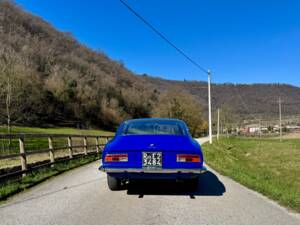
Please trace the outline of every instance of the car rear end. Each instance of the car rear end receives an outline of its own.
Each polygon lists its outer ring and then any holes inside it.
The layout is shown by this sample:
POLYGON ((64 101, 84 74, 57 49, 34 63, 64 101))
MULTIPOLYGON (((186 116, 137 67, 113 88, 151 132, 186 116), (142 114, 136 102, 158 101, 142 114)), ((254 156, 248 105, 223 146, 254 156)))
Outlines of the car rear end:
POLYGON ((203 165, 203 156, 199 144, 191 138, 187 131, 183 131, 181 135, 173 134, 145 134, 117 135, 113 141, 106 147, 103 153, 101 170, 107 173, 109 177, 124 181, 132 179, 194 179, 207 170, 203 165))
POLYGON ((123 179, 186 179, 195 177, 201 173, 205 172, 205 168, 203 166, 203 157, 199 153, 192 151, 191 152, 185 151, 168 151, 158 150, 152 151, 146 150, 148 151, 138 151, 123 153, 110 153, 105 156, 101 170, 113 176, 123 179))

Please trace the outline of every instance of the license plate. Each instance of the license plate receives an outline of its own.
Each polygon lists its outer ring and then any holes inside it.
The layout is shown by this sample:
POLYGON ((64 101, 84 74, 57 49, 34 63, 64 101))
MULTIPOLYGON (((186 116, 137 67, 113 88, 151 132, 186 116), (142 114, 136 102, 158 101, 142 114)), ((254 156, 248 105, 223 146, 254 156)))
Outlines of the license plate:
POLYGON ((161 167, 162 165, 162 153, 160 152, 143 152, 143 167, 161 167))

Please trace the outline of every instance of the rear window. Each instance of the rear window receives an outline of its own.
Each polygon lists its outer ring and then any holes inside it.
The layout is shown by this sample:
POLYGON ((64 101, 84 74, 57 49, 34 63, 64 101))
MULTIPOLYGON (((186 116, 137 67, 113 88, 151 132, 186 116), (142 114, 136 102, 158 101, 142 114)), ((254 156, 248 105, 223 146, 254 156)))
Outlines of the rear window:
POLYGON ((175 121, 156 121, 149 120, 147 121, 133 121, 126 123, 121 133, 121 135, 185 135, 184 126, 182 123, 175 121))

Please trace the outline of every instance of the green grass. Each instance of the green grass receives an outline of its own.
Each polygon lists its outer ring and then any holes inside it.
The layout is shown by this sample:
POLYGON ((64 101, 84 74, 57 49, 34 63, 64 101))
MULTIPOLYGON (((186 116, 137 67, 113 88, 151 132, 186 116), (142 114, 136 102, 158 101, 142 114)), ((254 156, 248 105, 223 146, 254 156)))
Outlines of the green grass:
MULTIPOLYGON (((12 127, 12 133, 26 133, 49 134, 56 134, 91 135, 114 135, 114 133, 109 131, 97 130, 84 130, 72 128, 44 128, 22 127, 12 127)), ((25 146, 27 151, 32 151, 44 149, 48 149, 48 138, 25 138, 25 146)), ((19 141, 16 139, 0 139, 0 154, 11 154, 19 152, 19 141)), ((53 144, 54 148, 63 147, 67 146, 67 138, 53 138, 53 144)), ((82 145, 83 140, 79 138, 73 138, 73 145, 82 145)), ((0 134, 7 132, 7 128, 4 126, 0 126, 0 134)), ((88 138, 88 144, 95 145, 95 142, 94 138, 88 138)))
MULTIPOLYGON (((45 128, 23 127, 12 127, 12 133, 27 133, 50 134, 67 134, 92 135, 114 135, 114 133, 112 132, 100 130, 84 130, 72 128, 45 128)), ((25 148, 26 152, 30 152, 44 149, 48 149, 48 137, 44 138, 25 138, 25 148)), ((18 139, 0 139, 0 155, 19 153, 19 143, 18 139)), ((0 160, 0 169, 10 167, 16 166, 20 165, 20 161, 18 157, 15 158, 0 160)), ((33 155, 28 157, 28 163, 32 163, 35 162, 49 159, 49 155, 45 154, 39 154, 37 155, 33 155)), ((53 148, 67 147, 67 138, 53 138, 53 148)), ((83 138, 72 138, 73 145, 83 145, 83 138)), ((87 138, 88 145, 95 145, 95 138, 87 138)), ((68 154, 66 149, 64 152, 55 152, 56 155, 64 156, 68 154)), ((0 126, 0 133, 4 133, 7 132, 7 128, 4 126, 0 126)), ((105 144, 105 139, 100 139, 98 144, 105 144)), ((74 149, 74 151, 80 151, 80 149, 74 149)))
POLYGON ((222 138, 221 140, 211 145, 207 143, 203 145, 204 156, 207 164, 222 174, 230 177, 242 184, 263 194, 277 201, 281 204, 297 211, 300 212, 300 139, 278 141, 280 140, 245 138, 222 138))
POLYGON ((99 155, 92 155, 80 158, 76 158, 70 161, 58 163, 53 166, 55 167, 47 167, 39 169, 30 173, 25 177, 20 180, 16 181, 8 181, 1 183, 0 184, 0 202, 17 193, 25 190, 52 177, 62 173, 69 170, 80 166, 96 160, 99 158, 99 155))
MULTIPOLYGON (((108 131, 92 129, 80 129, 60 127, 50 128, 45 128, 27 127, 13 126, 11 132, 14 133, 30 133, 49 134, 70 134, 89 135, 112 135, 115 133, 108 131)), ((7 133, 7 127, 5 126, 0 126, 0 133, 7 133)))

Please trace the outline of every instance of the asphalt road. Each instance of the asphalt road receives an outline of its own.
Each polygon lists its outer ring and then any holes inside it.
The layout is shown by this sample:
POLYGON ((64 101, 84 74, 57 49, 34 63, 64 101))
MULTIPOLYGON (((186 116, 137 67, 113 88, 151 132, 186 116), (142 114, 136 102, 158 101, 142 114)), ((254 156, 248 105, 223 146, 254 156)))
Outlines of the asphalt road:
POLYGON ((16 196, 4 204, 0 205, 0 225, 37 225, 41 224, 76 225, 103 224, 107 225, 114 224, 119 225, 126 224, 131 225, 170 224, 174 225, 189 224, 197 225, 202 224, 241 224, 246 225, 251 224, 290 225, 300 225, 300 216, 290 212, 259 194, 240 185, 228 178, 220 175, 211 169, 199 179, 199 190, 191 191, 182 185, 169 182, 154 182, 130 185, 128 189, 116 192, 109 191, 106 182, 106 175, 97 170, 99 162, 95 162, 66 173, 52 179, 16 196))

